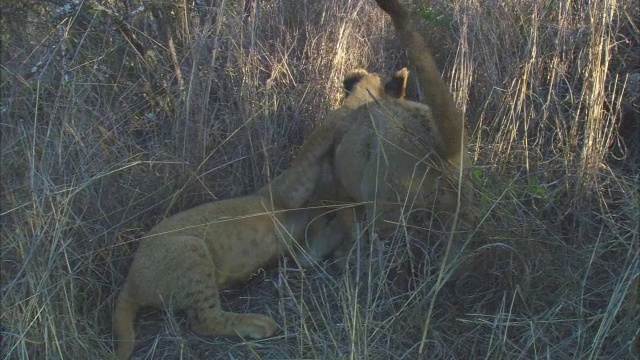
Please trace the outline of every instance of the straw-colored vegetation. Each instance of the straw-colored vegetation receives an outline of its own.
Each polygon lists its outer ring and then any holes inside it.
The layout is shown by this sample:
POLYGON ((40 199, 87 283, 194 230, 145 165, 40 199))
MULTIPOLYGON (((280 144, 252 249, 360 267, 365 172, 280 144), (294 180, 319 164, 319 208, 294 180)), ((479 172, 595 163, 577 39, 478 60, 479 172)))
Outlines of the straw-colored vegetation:
MULTIPOLYGON (((257 341, 195 336, 181 313, 153 312, 138 319, 136 358, 388 359, 425 357, 430 359, 521 358, 633 358, 638 349, 638 287, 640 231, 640 49, 640 12, 634 0, 524 0, 502 1, 450 0, 424 2, 407 0, 416 26, 425 37, 466 118, 471 139, 479 223, 470 243, 474 252, 460 261, 467 272, 437 287, 443 242, 429 222, 410 223, 385 243, 369 242, 365 235, 344 267, 328 262, 303 272, 287 257, 249 283, 222 294, 225 309, 273 316, 283 330, 273 338, 257 341), (397 281, 398 263, 407 260, 409 244, 421 244, 425 254, 413 263, 409 284, 397 281)), ((104 358, 113 353, 112 311, 140 236, 166 216, 208 201, 250 194, 288 167, 306 136, 341 99, 340 82, 347 71, 361 67, 381 71, 396 70, 408 64, 388 19, 372 0, 272 1, 13 0, 1 2, 2 79, 0 84, 1 139, 1 351, 4 359, 104 358)), ((412 81, 409 98, 422 100, 412 81)))

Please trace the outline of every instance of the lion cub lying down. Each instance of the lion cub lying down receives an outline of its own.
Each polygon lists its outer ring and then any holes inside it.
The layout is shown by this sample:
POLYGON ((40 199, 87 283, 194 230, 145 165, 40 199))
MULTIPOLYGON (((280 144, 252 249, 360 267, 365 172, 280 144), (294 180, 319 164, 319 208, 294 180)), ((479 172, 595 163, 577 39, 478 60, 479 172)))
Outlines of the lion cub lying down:
POLYGON ((312 134, 289 169, 253 195, 209 203, 181 212, 163 220, 149 231, 142 239, 117 302, 114 317, 114 330, 118 342, 117 355, 119 359, 128 359, 133 352, 135 339, 134 322, 138 310, 143 307, 184 310, 193 331, 202 335, 237 336, 257 339, 272 336, 278 328, 274 320, 266 315, 233 313, 222 310, 218 293, 235 282, 246 281, 258 270, 303 243, 305 229, 316 212, 299 208, 310 200, 334 146, 334 133, 339 130, 342 119, 353 109, 376 99, 392 96, 398 97, 404 94, 407 73, 404 69, 394 74, 388 81, 383 81, 379 76, 360 70, 350 73, 345 79, 345 87, 348 93, 343 107, 330 111, 324 124, 333 123, 337 126, 325 126, 312 134))

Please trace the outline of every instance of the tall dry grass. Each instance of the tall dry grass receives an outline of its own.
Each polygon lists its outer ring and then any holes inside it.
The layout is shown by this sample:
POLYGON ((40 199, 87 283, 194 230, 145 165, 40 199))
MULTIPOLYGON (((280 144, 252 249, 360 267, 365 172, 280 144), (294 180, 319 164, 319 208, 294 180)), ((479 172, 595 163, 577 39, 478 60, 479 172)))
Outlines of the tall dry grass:
MULTIPOLYGON (((181 314, 153 312, 138 319, 138 358, 346 358, 361 359, 426 358, 632 358, 638 347, 637 277, 639 272, 640 166, 638 125, 640 48, 639 11, 633 0, 566 1, 501 1, 447 0, 413 5, 416 23, 428 41, 468 121, 476 161, 477 199, 482 218, 473 240, 475 252, 466 259, 473 270, 434 292, 439 245, 424 224, 416 224, 385 247, 372 247, 354 254, 345 272, 330 264, 301 272, 287 259, 249 284, 224 294, 225 306, 236 311, 255 311, 273 315, 284 329, 277 338, 254 342, 191 335, 181 314), (424 239, 426 254, 408 293, 391 281, 396 262, 403 258, 407 237, 424 239)), ((286 168, 305 136, 340 99, 340 81, 345 72, 356 67, 388 71, 406 65, 385 15, 368 0, 292 1, 87 1, 83 2, 22 0, 2 3, 1 162, 2 355, 8 359, 69 358, 106 358, 112 350, 111 315, 115 295, 123 281, 139 236, 165 216, 204 202, 248 194, 286 168)))

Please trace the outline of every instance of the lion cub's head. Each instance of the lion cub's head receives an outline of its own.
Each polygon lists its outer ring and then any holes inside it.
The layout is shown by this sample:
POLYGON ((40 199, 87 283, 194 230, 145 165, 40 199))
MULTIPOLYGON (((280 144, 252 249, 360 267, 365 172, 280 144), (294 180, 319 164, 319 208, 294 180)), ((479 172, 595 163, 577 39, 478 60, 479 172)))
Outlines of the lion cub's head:
POLYGON ((342 106, 349 109, 355 109, 367 103, 387 97, 392 98, 404 99, 409 71, 405 68, 402 69, 383 78, 379 75, 375 73, 370 73, 363 69, 359 69, 349 72, 345 77, 343 84, 345 91, 345 98, 342 106))

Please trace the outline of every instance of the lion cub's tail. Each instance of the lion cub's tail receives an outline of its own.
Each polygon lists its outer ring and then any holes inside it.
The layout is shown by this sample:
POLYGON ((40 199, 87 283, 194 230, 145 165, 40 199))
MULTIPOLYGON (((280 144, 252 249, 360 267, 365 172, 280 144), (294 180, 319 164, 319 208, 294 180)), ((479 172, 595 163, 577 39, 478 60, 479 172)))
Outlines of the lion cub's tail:
POLYGON ((135 342, 134 320, 140 307, 140 304, 130 298, 124 289, 120 294, 116 304, 113 322, 114 322, 114 330, 117 341, 117 352, 116 350, 117 359, 126 360, 130 357, 133 351, 135 342))

